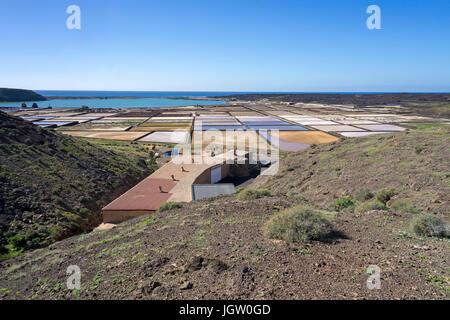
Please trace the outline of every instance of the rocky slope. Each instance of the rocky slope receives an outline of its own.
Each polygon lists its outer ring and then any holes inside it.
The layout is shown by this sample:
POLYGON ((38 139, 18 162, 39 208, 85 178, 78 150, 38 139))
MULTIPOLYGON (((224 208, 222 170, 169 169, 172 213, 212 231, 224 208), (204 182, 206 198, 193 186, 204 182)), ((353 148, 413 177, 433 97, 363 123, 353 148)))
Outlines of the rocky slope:
POLYGON ((314 145, 301 154, 301 159, 298 153, 284 154, 278 174, 274 176, 260 176, 254 187, 262 186, 271 189, 273 194, 300 194, 319 205, 325 206, 342 197, 358 198, 358 193, 363 189, 374 191, 384 188, 396 188, 397 194, 395 199, 400 199, 419 209, 423 212, 438 213, 444 214, 449 212, 450 190, 450 173, 449 169, 450 157, 450 125, 441 124, 418 126, 420 130, 413 129, 417 126, 412 125, 410 131, 400 133, 386 134, 363 138, 349 138, 325 145, 314 145))
POLYGON ((128 221, 111 230, 93 232, 74 237, 0 263, 0 298, 7 299, 281 299, 449 299, 449 239, 422 237, 410 232, 409 225, 419 211, 434 212, 448 220, 449 198, 449 127, 436 125, 403 133, 360 138, 322 145, 284 156, 281 160, 281 170, 275 178, 257 178, 253 186, 271 188, 271 195, 252 200, 241 200, 235 195, 226 196, 183 204, 182 208, 162 212, 128 221), (264 231, 266 221, 279 211, 298 204, 314 206, 328 211, 335 231, 326 242, 289 243, 269 238, 264 231), (335 213, 335 200, 344 196, 362 203, 368 200, 359 196, 375 192, 381 188, 397 189, 385 208, 374 210, 343 210, 335 213), (67 279, 66 270, 69 265, 78 265, 81 270, 81 290, 68 290, 65 285, 67 279), (371 290, 366 286, 369 265, 378 265, 381 270, 381 289, 371 290), (395 207, 394 202, 406 204, 395 207))
POLYGON ((49 130, 41 128, 23 120, 0 112, 0 245, 3 258, 19 253, 24 250, 41 247, 86 229, 99 222, 100 218, 99 211, 102 206, 119 194, 129 188, 152 171, 152 166, 147 160, 151 158, 148 152, 134 153, 129 151, 119 152, 96 145, 49 130))

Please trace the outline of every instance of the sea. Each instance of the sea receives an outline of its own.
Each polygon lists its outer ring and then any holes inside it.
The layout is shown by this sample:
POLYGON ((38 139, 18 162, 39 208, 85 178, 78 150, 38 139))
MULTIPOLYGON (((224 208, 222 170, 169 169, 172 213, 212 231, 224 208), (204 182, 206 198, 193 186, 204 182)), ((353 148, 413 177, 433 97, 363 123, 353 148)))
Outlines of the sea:
MULTIPOLYGON (((220 100, 220 96, 226 96, 236 94, 257 94, 259 93, 272 94, 280 93, 285 94, 308 93, 329 93, 352 94, 360 94, 375 93, 380 94, 385 92, 242 92, 220 91, 99 91, 51 90, 33 90, 46 97, 52 97, 52 100, 42 101, 29 101, 25 102, 29 108, 34 102, 41 108, 46 108, 50 106, 53 108, 76 107, 77 108, 85 106, 92 108, 160 108, 197 105, 226 104, 225 101, 220 100), (212 100, 194 100, 188 98, 199 98, 201 97, 217 97, 212 100), (58 99, 58 97, 78 97, 78 99, 58 99), (81 99, 84 97, 90 99, 81 99)), ((23 102, 0 102, 0 107, 20 107, 23 102)))
MULTIPOLYGON (((46 108, 50 106, 54 108, 77 107, 87 106, 91 108, 161 108, 182 106, 203 105, 215 105, 226 104, 226 102, 218 99, 210 100, 194 100, 188 98, 193 98, 223 96, 242 93, 240 92, 211 92, 163 91, 65 91, 43 90, 36 90, 34 91, 46 97, 52 97, 52 100, 40 101, 29 101, 25 102, 29 108, 36 102, 39 108, 46 108), (76 99, 58 99, 58 97, 81 97, 76 99), (97 97, 94 99, 81 99, 84 97, 97 97)), ((20 107, 23 102, 0 102, 0 107, 20 107)))

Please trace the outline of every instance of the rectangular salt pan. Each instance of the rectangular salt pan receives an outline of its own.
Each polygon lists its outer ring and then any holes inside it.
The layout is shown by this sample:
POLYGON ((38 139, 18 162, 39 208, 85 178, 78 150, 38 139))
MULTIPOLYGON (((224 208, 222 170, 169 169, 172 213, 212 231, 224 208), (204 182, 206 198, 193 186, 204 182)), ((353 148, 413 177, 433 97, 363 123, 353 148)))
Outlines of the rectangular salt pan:
POLYGON ((390 132, 337 132, 341 135, 347 137, 360 137, 377 134, 392 133, 390 132))
POLYGON ((50 126, 55 125, 59 127, 60 126, 64 126, 72 124, 76 124, 76 122, 44 122, 36 121, 38 122, 33 122, 33 124, 38 125, 46 125, 50 126))
POLYGON ((373 131, 390 131, 394 132, 407 130, 405 128, 397 126, 385 124, 378 124, 376 125, 358 125, 358 127, 368 130, 373 131))
POLYGON ((343 131, 341 132, 348 131, 364 131, 362 129, 348 125, 313 125, 312 127, 319 130, 329 132, 338 132, 343 131))
POLYGON ((233 122, 227 123, 219 122, 215 123, 211 122, 195 122, 195 126, 241 126, 241 124, 237 122, 233 122))
POLYGON ((247 130, 245 127, 241 126, 194 126, 194 130, 247 130))
POLYGON ((293 125, 291 124, 286 122, 280 121, 278 122, 242 122, 246 125, 251 126, 271 126, 288 125, 293 125))
POLYGON ((250 126, 248 127, 254 130, 270 130, 289 131, 306 131, 309 129, 304 128, 304 127, 292 125, 280 126, 250 126))
POLYGON ((180 144, 187 143, 189 135, 187 132, 155 132, 140 139, 138 141, 149 142, 174 143, 180 144))

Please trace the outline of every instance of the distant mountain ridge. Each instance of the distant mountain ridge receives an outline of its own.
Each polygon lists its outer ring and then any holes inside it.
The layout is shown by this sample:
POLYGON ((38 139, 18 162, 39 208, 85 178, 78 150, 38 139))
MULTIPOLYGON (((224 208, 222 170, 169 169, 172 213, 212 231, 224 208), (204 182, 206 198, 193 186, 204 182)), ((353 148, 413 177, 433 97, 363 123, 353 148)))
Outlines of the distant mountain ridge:
POLYGON ((45 97, 31 90, 22 89, 4 88, 0 88, 0 101, 3 102, 13 102, 38 101, 42 101, 47 100, 45 97))

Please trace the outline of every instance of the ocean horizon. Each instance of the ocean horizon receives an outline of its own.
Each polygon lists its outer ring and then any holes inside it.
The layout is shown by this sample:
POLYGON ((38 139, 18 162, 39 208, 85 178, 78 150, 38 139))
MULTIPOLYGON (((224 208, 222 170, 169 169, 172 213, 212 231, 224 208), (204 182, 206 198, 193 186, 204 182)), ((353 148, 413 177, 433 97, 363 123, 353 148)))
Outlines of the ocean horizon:
POLYGON ((106 91, 84 90, 33 90, 45 97, 52 97, 52 99, 43 101, 0 102, 0 107, 21 107, 22 103, 26 103, 29 108, 35 103, 41 108, 45 108, 49 107, 56 108, 78 108, 86 106, 90 108, 164 108, 203 105, 214 105, 227 104, 220 97, 238 94, 238 95, 253 94, 374 94, 395 93, 393 92, 263 92, 209 91, 106 91), (212 100, 197 100, 188 98, 209 98, 212 100), (75 99, 61 99, 64 97, 72 97, 75 99), (213 99, 210 97, 218 97, 213 99))
POLYGON ((107 90, 103 91, 95 90, 33 90, 36 92, 46 97, 143 97, 141 98, 150 97, 168 97, 172 98, 189 97, 205 97, 220 96, 236 94, 246 94, 242 92, 211 91, 119 91, 107 90))
POLYGON ((334 91, 137 91, 93 90, 33 90, 36 92, 46 97, 169 97, 173 98, 186 97, 222 97, 230 95, 257 94, 366 94, 415 93, 431 93, 444 94, 449 92, 434 92, 396 91, 350 91, 346 92, 334 91))

